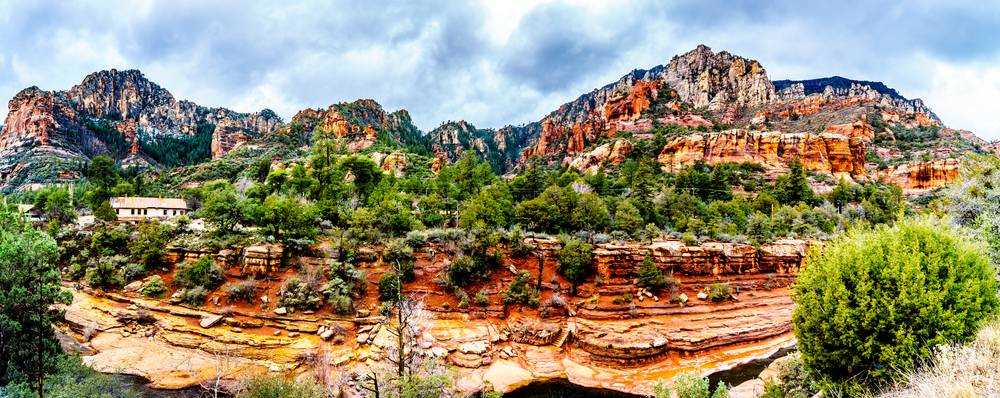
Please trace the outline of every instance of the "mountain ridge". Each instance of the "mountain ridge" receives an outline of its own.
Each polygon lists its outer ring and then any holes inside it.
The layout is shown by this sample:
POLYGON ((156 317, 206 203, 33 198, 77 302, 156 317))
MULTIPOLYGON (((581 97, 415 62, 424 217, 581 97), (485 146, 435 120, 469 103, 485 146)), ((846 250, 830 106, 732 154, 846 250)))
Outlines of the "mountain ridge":
MULTIPOLYGON (((576 165, 592 148, 627 137, 637 145, 657 134, 670 134, 670 138, 738 127, 794 133, 805 132, 842 134, 851 139, 857 129, 869 145, 882 131, 849 128, 858 122, 873 127, 873 117, 904 128, 916 126, 944 127, 939 118, 918 99, 907 99, 881 82, 853 80, 838 76, 804 80, 770 80, 764 67, 758 61, 700 45, 690 51, 670 57, 669 62, 646 69, 634 69, 620 78, 564 103, 535 122, 494 128, 478 128, 463 120, 445 122, 425 133, 415 126, 405 108, 388 113, 375 100, 365 99, 300 110, 287 123, 268 108, 255 113, 239 113, 223 107, 206 107, 187 100, 178 100, 166 89, 147 79, 140 71, 111 69, 88 74, 81 83, 62 91, 43 91, 34 86, 21 91, 9 103, 10 112, 0 130, 0 181, 6 191, 30 183, 79 179, 81 165, 97 154, 109 154, 124 165, 152 166, 172 164, 156 153, 156 143, 163 140, 182 146, 211 139, 209 155, 202 149, 179 164, 217 158, 245 144, 258 142, 276 134, 290 135, 294 141, 308 146, 316 133, 344 141, 351 152, 363 151, 378 142, 432 155, 440 162, 454 162, 468 149, 490 162, 497 171, 510 172, 533 158, 552 166, 576 165)), ((649 156, 663 158, 664 151, 680 149, 665 147, 649 156)), ((591 156, 584 163, 592 166, 605 160, 591 156)), ((820 164, 817 171, 837 169, 820 164)), ((825 160, 830 155, 820 152, 815 155, 825 160)), ((631 150, 632 144, 614 146, 631 150)))

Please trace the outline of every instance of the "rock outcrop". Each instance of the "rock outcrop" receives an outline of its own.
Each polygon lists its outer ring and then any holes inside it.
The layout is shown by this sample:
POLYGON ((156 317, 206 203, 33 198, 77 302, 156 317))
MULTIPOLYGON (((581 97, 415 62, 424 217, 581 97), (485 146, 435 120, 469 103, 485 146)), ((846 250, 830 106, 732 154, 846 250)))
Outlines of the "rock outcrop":
POLYGON ((388 139, 403 145, 423 145, 422 134, 412 123, 409 113, 405 109, 388 113, 376 101, 369 99, 361 99, 353 102, 332 104, 325 109, 306 109, 298 112, 289 123, 291 133, 304 135, 307 141, 319 138, 333 139, 343 144, 352 152, 371 147, 382 134, 388 139))
POLYGON ((959 159, 942 159, 940 160, 909 162, 887 168, 878 172, 877 176, 880 180, 898 185, 907 193, 921 193, 945 186, 958 178, 960 168, 959 159))
MULTIPOLYGON (((432 315, 421 324, 422 331, 413 349, 423 356, 443 359, 455 367, 458 387, 473 391, 489 383, 502 392, 539 380, 562 376, 577 384, 648 395, 653 382, 691 369, 706 374, 772 355, 795 344, 790 329, 792 302, 788 290, 812 243, 799 240, 781 240, 756 248, 749 245, 713 242, 690 246, 674 240, 648 244, 599 244, 595 249, 597 280, 578 285, 576 297, 569 294, 571 284, 556 273, 558 240, 526 240, 543 258, 541 309, 503 303, 501 296, 513 279, 509 270, 539 273, 537 257, 518 258, 505 252, 503 268, 472 288, 484 292, 486 300, 469 306, 460 305, 459 298, 435 282, 455 255, 446 243, 429 243, 414 251, 415 279, 405 285, 406 291, 421 299, 432 315), (650 252, 656 265, 677 281, 676 289, 653 293, 637 288, 635 281, 641 261, 650 252), (733 299, 721 303, 695 298, 711 284, 725 283, 732 289, 733 299)), ((100 295, 86 288, 77 291, 60 330, 77 339, 86 364, 102 371, 131 373, 149 379, 155 388, 185 388, 217 377, 220 354, 232 371, 225 378, 265 371, 290 374, 318 371, 349 374, 371 361, 383 361, 394 340, 378 313, 377 282, 389 268, 374 251, 363 247, 354 263, 367 275, 368 293, 353 300, 357 314, 338 315, 321 308, 317 313, 292 311, 275 303, 282 285, 295 272, 268 268, 258 280, 257 297, 250 305, 226 301, 224 292, 211 292, 201 310, 144 298, 133 292, 100 295)), ((217 254, 172 249, 170 263, 212 255, 230 278, 243 278, 248 264, 237 260, 238 249, 217 254)), ((299 257, 287 259, 304 267, 330 263, 331 258, 299 257)), ((272 256, 272 248, 246 248, 243 258, 257 252, 272 256)))
POLYGON ((930 119, 940 123, 936 115, 919 99, 907 99, 894 90, 880 82, 862 81, 848 79, 838 76, 833 77, 798 81, 786 80, 774 81, 774 87, 777 91, 776 96, 782 100, 798 100, 817 94, 825 100, 854 98, 873 103, 881 108, 893 109, 903 113, 916 114, 921 114, 930 119))
POLYGON ((166 90, 148 80, 137 70, 119 71, 113 69, 88 75, 82 83, 64 91, 43 91, 33 86, 18 93, 8 104, 9 112, 0 135, 0 187, 6 191, 33 182, 68 181, 79 177, 78 165, 95 155, 107 154, 126 164, 148 164, 156 161, 144 153, 143 143, 155 141, 164 137, 184 138, 207 132, 212 135, 212 156, 220 156, 243 141, 272 132, 282 124, 274 112, 266 110, 253 114, 238 113, 224 108, 207 108, 188 101, 178 101, 166 90))
POLYGON ((712 110, 722 110, 728 107, 755 107, 769 103, 775 96, 775 90, 764 69, 757 61, 733 55, 725 51, 714 53, 707 46, 699 45, 696 49, 673 58, 666 68, 665 82, 680 95, 681 99, 698 107, 706 107, 712 110))
POLYGON ((710 164, 750 162, 761 164, 771 170, 787 170, 787 164, 794 160, 799 160, 807 170, 818 171, 840 176, 856 177, 865 175, 864 163, 865 155, 865 146, 861 138, 834 133, 787 133, 751 131, 738 129, 717 133, 695 134, 677 138, 667 143, 660 153, 658 159, 662 167, 671 170, 678 170, 697 161, 704 161, 710 164))

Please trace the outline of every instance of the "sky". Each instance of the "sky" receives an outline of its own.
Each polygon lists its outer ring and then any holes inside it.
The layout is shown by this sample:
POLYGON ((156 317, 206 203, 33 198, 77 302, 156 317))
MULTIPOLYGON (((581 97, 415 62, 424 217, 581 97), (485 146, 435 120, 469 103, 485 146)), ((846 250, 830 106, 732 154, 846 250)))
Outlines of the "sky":
MULTIPOLYGON (((0 99, 5 101, 32 84, 46 90, 66 90, 92 72, 105 69, 137 69, 179 98, 249 113, 270 107, 287 121, 300 109, 372 97, 390 111, 405 107, 422 130, 429 131, 444 121, 464 119, 481 128, 531 122, 584 93, 614 81, 633 69, 648 69, 702 44, 760 61, 772 80, 817 78, 838 75, 854 79, 882 81, 908 98, 922 98, 949 127, 968 129, 987 139, 1000 139, 1000 1, 839 1, 835 2, 674 0, 600 1, 549 0, 415 1, 236 1, 130 0, 118 1, 0 0, 0 99)), ((8 107, 0 105, 0 118, 6 117, 8 107)))

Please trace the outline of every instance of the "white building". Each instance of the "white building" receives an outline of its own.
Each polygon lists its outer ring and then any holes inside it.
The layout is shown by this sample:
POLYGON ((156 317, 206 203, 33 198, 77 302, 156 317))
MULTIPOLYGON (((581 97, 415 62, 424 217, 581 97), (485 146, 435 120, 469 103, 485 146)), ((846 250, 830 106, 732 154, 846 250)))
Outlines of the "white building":
POLYGON ((186 201, 178 198, 125 197, 111 197, 110 204, 115 211, 119 220, 126 221, 134 221, 153 218, 164 219, 173 218, 178 216, 187 214, 188 208, 186 201))

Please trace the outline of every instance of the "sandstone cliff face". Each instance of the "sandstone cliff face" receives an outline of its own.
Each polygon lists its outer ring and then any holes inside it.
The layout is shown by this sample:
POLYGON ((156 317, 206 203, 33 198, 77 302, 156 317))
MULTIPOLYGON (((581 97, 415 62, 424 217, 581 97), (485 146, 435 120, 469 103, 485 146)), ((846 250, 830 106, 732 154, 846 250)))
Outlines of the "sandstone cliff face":
POLYGON ((700 44, 697 48, 687 53, 673 58, 667 67, 665 80, 668 85, 679 93, 681 98, 697 107, 707 107, 712 110, 722 110, 729 106, 742 107, 752 107, 762 105, 771 101, 775 95, 774 88, 764 69, 757 61, 735 56, 725 51, 713 53, 711 49, 700 44))
POLYGON ((858 177, 865 175, 864 165, 865 147, 861 138, 834 133, 815 134, 811 133, 787 133, 751 131, 738 129, 719 133, 699 134, 676 138, 665 145, 658 158, 661 165, 667 169, 676 170, 699 161, 704 161, 710 164, 750 162, 762 164, 772 170, 787 170, 787 164, 796 159, 800 161, 806 170, 819 171, 839 176, 858 177))
POLYGON ((388 114, 376 101, 369 99, 361 99, 353 102, 333 104, 325 109, 306 109, 298 112, 289 123, 291 129, 309 139, 315 138, 314 134, 318 134, 318 137, 338 140, 346 145, 349 150, 353 152, 367 148, 374 144, 382 133, 387 138, 403 145, 422 145, 421 132, 413 125, 409 113, 403 109, 388 114))
POLYGON ((618 131, 645 131, 653 128, 654 122, 664 125, 678 125, 691 128, 703 126, 712 128, 712 122, 701 116, 683 110, 681 104, 692 107, 705 107, 722 115, 723 122, 731 120, 748 108, 757 107, 770 103, 775 98, 774 89, 763 68, 757 61, 735 56, 725 51, 716 53, 703 45, 694 50, 674 58, 665 66, 661 65, 648 70, 636 70, 624 76, 616 82, 595 90, 563 105, 540 121, 541 131, 522 153, 522 158, 536 156, 549 160, 568 162, 600 137, 613 136, 618 131), (662 103, 667 114, 647 114, 657 102, 662 103))
POLYGON ((9 113, 0 134, 0 185, 4 191, 32 181, 70 180, 77 177, 74 165, 99 154, 110 154, 126 164, 147 164, 149 160, 140 151, 140 140, 169 136, 180 137, 194 135, 200 125, 211 124, 219 127, 213 134, 212 155, 220 156, 241 142, 273 131, 281 125, 281 120, 269 109, 255 114, 238 113, 224 108, 206 108, 188 101, 178 101, 166 90, 148 80, 137 70, 119 71, 113 69, 88 75, 82 83, 64 91, 45 92, 34 87, 23 90, 8 103, 9 113), (101 121, 106 122, 125 140, 127 147, 121 153, 110 151, 106 141, 115 137, 103 136, 87 125, 101 121))
POLYGON ((894 109, 902 113, 915 114, 922 114, 928 119, 941 123, 935 114, 919 99, 907 99, 898 94, 895 90, 888 88, 882 82, 857 81, 836 76, 833 77, 800 81, 783 80, 773 82, 777 91, 776 95, 779 99, 787 101, 803 99, 814 94, 826 100, 854 98, 875 104, 882 108, 894 109))
MULTIPOLYGON (((422 299, 431 316, 418 326, 423 330, 413 348, 423 356, 439 358, 454 366, 459 387, 472 391, 488 383, 503 392, 531 382, 553 377, 567 377, 572 383, 648 395, 653 382, 695 367, 704 373, 725 369, 794 345, 789 319, 793 306, 788 289, 812 244, 801 240, 781 240, 757 249, 749 245, 718 243, 688 246, 674 240, 645 244, 599 244, 594 251, 599 283, 588 282, 578 286, 579 296, 569 296, 569 283, 556 273, 558 241, 526 239, 544 257, 540 276, 536 257, 518 258, 504 253, 504 267, 495 271, 490 279, 470 288, 486 292, 487 302, 463 307, 455 296, 435 282, 455 256, 447 244, 430 243, 414 250, 415 280, 406 284, 405 290, 422 299), (535 308, 503 305, 502 294, 520 269, 541 278, 545 315, 535 308), (645 254, 652 253, 656 265, 679 281, 677 294, 639 292, 634 281, 645 254), (706 286, 720 282, 729 284, 737 299, 718 304, 697 297, 706 286)), ((265 266, 247 251, 225 250, 217 254, 175 249, 170 256, 171 263, 212 255, 230 278, 248 278, 248 273, 263 272, 252 304, 226 301, 225 292, 211 292, 203 308, 191 309, 163 300, 142 299, 134 289, 101 297, 88 289, 77 290, 61 330, 81 341, 85 363, 100 370, 142 375, 158 388, 185 388, 215 377, 213 353, 225 348, 236 375, 266 370, 293 375, 314 371, 332 371, 308 359, 323 353, 336 374, 362 369, 368 361, 383 361, 394 340, 377 313, 377 282, 390 267, 381 261, 377 248, 363 248, 354 263, 367 274, 368 293, 355 299, 356 314, 337 315, 324 308, 315 313, 276 311, 275 298, 285 279, 295 274, 286 269, 265 266), (156 323, 137 322, 140 309, 147 309, 156 323)), ((334 258, 296 257, 288 259, 304 267, 327 264, 334 258)))
POLYGON ((881 180, 899 185, 906 193, 919 193, 929 191, 946 185, 957 179, 960 171, 959 159, 941 159, 927 162, 912 162, 890 167, 885 170, 880 170, 876 176, 881 180))

